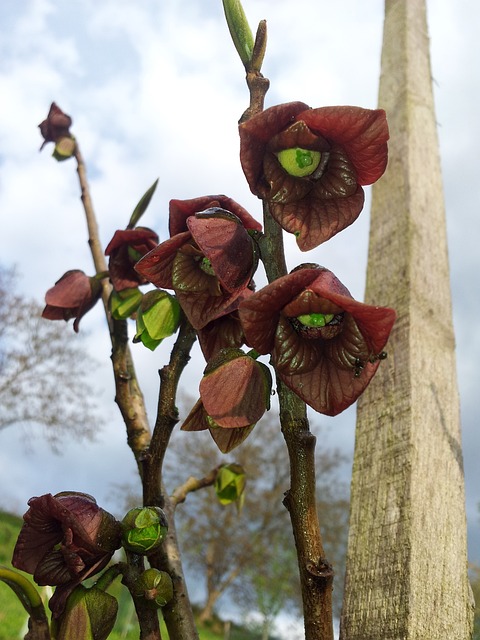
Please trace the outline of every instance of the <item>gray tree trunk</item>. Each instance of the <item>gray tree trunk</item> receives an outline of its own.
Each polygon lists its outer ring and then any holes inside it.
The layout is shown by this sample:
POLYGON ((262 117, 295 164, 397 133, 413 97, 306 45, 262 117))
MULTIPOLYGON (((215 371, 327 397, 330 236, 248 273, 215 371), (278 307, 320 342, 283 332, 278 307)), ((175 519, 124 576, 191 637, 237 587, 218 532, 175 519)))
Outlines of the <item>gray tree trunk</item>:
POLYGON ((379 106, 387 111, 391 135, 388 171, 373 190, 366 302, 394 307, 399 315, 387 348, 388 357, 358 404, 357 426, 353 473, 345 597, 340 634, 341 640, 465 640, 471 637, 473 612, 467 575, 466 524, 459 410, 443 193, 432 89, 426 14, 424 0, 386 0, 379 106))

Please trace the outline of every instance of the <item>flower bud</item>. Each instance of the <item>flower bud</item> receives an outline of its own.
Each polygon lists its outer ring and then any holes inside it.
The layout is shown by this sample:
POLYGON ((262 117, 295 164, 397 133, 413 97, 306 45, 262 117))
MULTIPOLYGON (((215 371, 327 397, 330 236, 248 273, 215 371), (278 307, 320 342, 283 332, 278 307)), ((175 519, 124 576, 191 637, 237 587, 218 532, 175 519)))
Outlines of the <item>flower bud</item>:
POLYGON ((125 516, 122 522, 123 528, 122 540, 124 548, 138 554, 147 555, 156 551, 161 545, 168 530, 168 524, 166 516, 162 509, 158 507, 144 507, 131 509, 125 516))
POLYGON ((214 486, 217 497, 219 501, 222 505, 226 505, 236 501, 240 507, 243 502, 245 485, 246 481, 245 472, 242 466, 234 463, 224 465, 219 469, 214 486))
POLYGON ((137 330, 133 342, 141 342, 148 348, 153 351, 161 342, 165 338, 173 334, 177 330, 180 319, 180 307, 175 297, 162 290, 154 290, 148 292, 144 295, 137 313, 137 330))
POLYGON ((173 583, 169 574, 163 571, 158 570, 154 568, 150 568, 143 572, 141 576, 136 581, 134 585, 134 594, 139 597, 143 597, 150 602, 156 607, 162 607, 170 601, 173 597, 173 583))
POLYGON ((114 626, 118 610, 118 603, 115 597, 96 587, 88 589, 79 584, 70 595, 67 600, 64 612, 58 619, 53 621, 52 628, 53 637, 57 640, 105 640, 110 634, 114 626))
POLYGON ((120 320, 129 318, 136 312, 142 300, 143 295, 138 288, 128 288, 120 291, 112 290, 112 293, 110 297, 110 308, 113 318, 120 320))

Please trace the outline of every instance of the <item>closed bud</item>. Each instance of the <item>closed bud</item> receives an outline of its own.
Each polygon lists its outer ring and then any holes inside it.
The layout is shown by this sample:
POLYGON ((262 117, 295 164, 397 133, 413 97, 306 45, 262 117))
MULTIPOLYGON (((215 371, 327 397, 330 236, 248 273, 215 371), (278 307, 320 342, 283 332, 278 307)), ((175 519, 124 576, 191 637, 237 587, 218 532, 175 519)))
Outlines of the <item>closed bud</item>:
POLYGON ((52 632, 54 640, 106 640, 114 626, 118 610, 118 603, 115 597, 96 587, 88 589, 79 584, 70 595, 67 600, 64 612, 59 618, 53 621, 52 632))
POLYGON ((168 573, 158 570, 154 568, 150 568, 143 572, 141 576, 136 581, 134 585, 134 594, 138 597, 143 597, 150 602, 156 607, 163 607, 173 598, 173 583, 171 578, 168 573))
POLYGON ((223 466, 219 469, 214 486, 219 502, 223 505, 230 504, 235 501, 240 508, 243 503, 244 492, 246 481, 245 472, 242 466, 232 463, 223 466))
POLYGON ((142 300, 143 295, 138 288, 128 288, 120 291, 112 290, 112 293, 110 297, 110 308, 113 318, 120 320, 129 318, 136 312, 142 300))
POLYGON ((141 342, 148 348, 153 351, 161 342, 165 338, 173 334, 177 330, 180 320, 180 307, 175 297, 162 290, 154 290, 148 292, 144 295, 137 313, 137 324, 134 342, 141 342))
POLYGON ((125 516, 122 522, 123 529, 122 542, 125 549, 143 555, 147 555, 156 551, 162 543, 168 530, 168 524, 166 516, 162 509, 158 507, 144 507, 130 510, 125 516))

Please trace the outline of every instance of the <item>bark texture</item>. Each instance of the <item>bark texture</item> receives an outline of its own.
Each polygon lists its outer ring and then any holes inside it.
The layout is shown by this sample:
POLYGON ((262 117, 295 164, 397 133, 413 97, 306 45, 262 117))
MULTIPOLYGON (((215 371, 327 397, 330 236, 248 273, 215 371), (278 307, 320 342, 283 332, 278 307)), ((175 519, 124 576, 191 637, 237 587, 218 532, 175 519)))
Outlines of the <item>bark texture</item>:
POLYGON ((386 109, 391 135, 388 170, 373 190, 366 302, 394 307, 399 315, 387 348, 388 357, 358 404, 356 443, 353 472, 345 599, 340 632, 341 640, 465 640, 471 637, 473 613, 467 574, 466 524, 459 410, 443 193, 432 88, 425 4, 424 0, 386 0, 379 107, 386 109))

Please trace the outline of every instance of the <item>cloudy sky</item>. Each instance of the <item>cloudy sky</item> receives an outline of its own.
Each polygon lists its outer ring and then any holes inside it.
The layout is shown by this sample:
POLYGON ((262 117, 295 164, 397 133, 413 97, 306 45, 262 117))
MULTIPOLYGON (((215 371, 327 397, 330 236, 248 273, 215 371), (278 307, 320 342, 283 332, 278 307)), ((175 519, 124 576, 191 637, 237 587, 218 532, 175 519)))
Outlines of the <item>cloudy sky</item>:
MULTIPOLYGON (((189 198, 209 193, 226 193, 241 203, 260 219, 259 201, 249 192, 238 161, 237 121, 248 103, 243 70, 229 39, 220 0, 140 0, 134 3, 123 0, 4 0, 0 5, 0 244, 2 265, 16 264, 21 275, 20 291, 41 301, 46 290, 68 269, 79 268, 92 273, 74 163, 58 163, 50 158, 50 147, 38 154, 41 141, 37 127, 54 99, 74 120, 73 130, 87 162, 92 193, 104 246, 117 228, 123 228, 140 195, 159 177, 159 186, 144 222, 166 239, 169 198, 189 198)), ((478 109, 480 86, 474 61, 480 59, 478 32, 480 5, 464 1, 435 0, 428 9, 438 129, 443 165, 465 458, 470 557, 480 562, 480 525, 477 505, 480 500, 479 432, 474 410, 480 376, 479 216, 478 143, 480 132, 478 109)), ((263 72, 272 81, 266 106, 299 99, 313 106, 353 104, 371 108, 376 107, 384 4, 379 0, 359 3, 355 0, 243 0, 252 26, 265 17, 269 25, 269 42, 263 72)), ((22 512, 29 496, 71 488, 94 493, 103 506, 113 506, 112 483, 135 479, 134 465, 115 406, 108 358, 109 346, 100 305, 81 322, 99 364, 91 372, 96 385, 101 390, 107 424, 95 444, 82 444, 82 457, 75 442, 66 442, 63 456, 53 455, 40 437, 32 439, 29 453, 24 451, 25 430, 0 432, 0 506, 22 512)), ((358 299, 363 297, 368 235, 368 205, 358 222, 331 241, 310 253, 308 260, 330 267, 358 299)), ((314 418, 314 426, 328 446, 340 446, 351 457, 353 449, 355 410, 351 409, 335 419, 314 418)), ((150 354, 137 345, 135 349, 140 377, 153 415, 157 385, 157 369, 165 362, 171 343, 150 354)), ((197 351, 185 384, 192 390, 204 364, 197 351)), ((289 268, 305 260, 287 238, 289 268)), ((72 340, 76 339, 70 326, 65 328, 72 340)))

